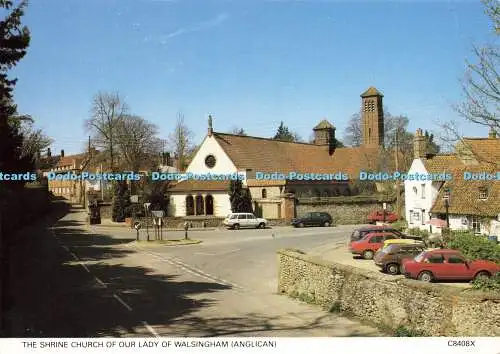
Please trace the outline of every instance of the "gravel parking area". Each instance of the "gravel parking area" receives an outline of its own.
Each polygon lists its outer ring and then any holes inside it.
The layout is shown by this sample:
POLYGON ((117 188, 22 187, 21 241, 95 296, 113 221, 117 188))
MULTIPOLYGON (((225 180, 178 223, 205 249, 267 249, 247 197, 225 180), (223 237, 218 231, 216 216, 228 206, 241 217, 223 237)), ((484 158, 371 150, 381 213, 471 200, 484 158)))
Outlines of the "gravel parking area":
MULTIPOLYGON (((309 254, 320 257, 326 260, 360 268, 375 272, 381 276, 393 280, 400 278, 401 279, 405 277, 402 275, 391 275, 383 273, 378 266, 376 266, 373 260, 366 260, 361 257, 356 256, 350 253, 347 248, 346 242, 338 243, 314 249, 309 254)), ((443 284, 465 288, 470 288, 470 283, 466 282, 443 282, 443 284)))

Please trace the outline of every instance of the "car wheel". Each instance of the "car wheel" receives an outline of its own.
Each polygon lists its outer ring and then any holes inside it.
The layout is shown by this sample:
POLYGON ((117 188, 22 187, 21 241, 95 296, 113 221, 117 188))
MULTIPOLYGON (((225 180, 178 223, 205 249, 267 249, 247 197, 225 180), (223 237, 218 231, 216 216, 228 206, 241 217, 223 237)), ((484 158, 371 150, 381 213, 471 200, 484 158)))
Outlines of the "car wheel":
POLYGON ((325 227, 329 227, 330 225, 331 224, 327 221, 328 222, 324 222, 323 226, 325 227))
POLYGON ((260 223, 258 226, 258 228, 264 229, 265 227, 265 223, 260 223))
POLYGON ((297 226, 301 228, 305 226, 304 225, 301 221, 297 226))
POLYGON ((387 265, 386 268, 387 273, 392 274, 390 275, 395 275, 399 274, 400 271, 399 266, 397 263, 391 263, 387 265))
POLYGON ((370 250, 367 250, 363 252, 363 258, 367 260, 369 260, 373 259, 374 255, 374 252, 370 250))
POLYGON ((240 227, 240 225, 238 224, 234 224, 233 227, 234 230, 238 230, 240 227))
POLYGON ((481 271, 479 272, 475 275, 474 279, 486 279, 492 276, 491 275, 489 272, 485 271, 481 271))
POLYGON ((434 279, 433 274, 431 272, 427 271, 422 271, 418 276, 418 280, 426 282, 432 282, 434 279))

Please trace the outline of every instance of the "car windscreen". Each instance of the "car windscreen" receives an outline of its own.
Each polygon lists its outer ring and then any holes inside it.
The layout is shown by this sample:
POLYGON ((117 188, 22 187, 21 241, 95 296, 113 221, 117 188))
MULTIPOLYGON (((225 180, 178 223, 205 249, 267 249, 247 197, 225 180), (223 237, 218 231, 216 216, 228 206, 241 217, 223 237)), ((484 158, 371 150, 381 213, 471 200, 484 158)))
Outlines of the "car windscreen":
POLYGON ((384 247, 379 251, 382 253, 387 254, 391 253, 391 251, 395 248, 393 244, 390 244, 384 247))
POLYGON ((421 252, 421 253, 417 255, 414 259, 416 262, 420 262, 424 259, 425 255, 425 252, 421 252))

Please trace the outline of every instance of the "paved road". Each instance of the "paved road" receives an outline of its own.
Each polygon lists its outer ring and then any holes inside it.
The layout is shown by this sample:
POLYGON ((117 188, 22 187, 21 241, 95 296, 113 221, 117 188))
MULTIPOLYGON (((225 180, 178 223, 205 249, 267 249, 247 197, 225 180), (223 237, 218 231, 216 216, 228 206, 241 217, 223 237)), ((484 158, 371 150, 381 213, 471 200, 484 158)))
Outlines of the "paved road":
POLYGON ((276 250, 285 247, 307 249, 323 246, 329 241, 343 240, 350 227, 294 230, 285 228, 213 232, 203 231, 189 235, 204 241, 201 245, 172 247, 160 246, 138 246, 133 241, 135 234, 129 230, 113 229, 90 229, 82 223, 84 214, 80 212, 73 212, 54 223, 49 223, 38 231, 28 230, 24 236, 31 242, 20 242, 13 256, 17 261, 14 271, 12 322, 11 336, 75 337, 90 336, 362 336, 382 335, 376 329, 276 294, 276 250))
MULTIPOLYGON (((158 260, 176 262, 190 268, 210 275, 227 283, 242 287, 250 288, 259 293, 272 293, 276 291, 277 268, 276 251, 283 248, 295 248, 307 251, 329 248, 338 243, 343 243, 356 226, 339 226, 326 228, 306 228, 298 229, 290 227, 278 227, 267 229, 226 230, 222 229, 214 231, 194 231, 189 233, 189 237, 203 242, 197 245, 173 247, 169 246, 140 246, 136 248, 158 260)), ((92 227, 93 233, 99 230, 116 238, 126 238, 135 237, 135 232, 127 230, 92 227)), ((184 237, 183 232, 169 232, 166 237, 170 239, 180 239, 184 237)), ((144 230, 140 235, 141 239, 146 239, 144 230)))

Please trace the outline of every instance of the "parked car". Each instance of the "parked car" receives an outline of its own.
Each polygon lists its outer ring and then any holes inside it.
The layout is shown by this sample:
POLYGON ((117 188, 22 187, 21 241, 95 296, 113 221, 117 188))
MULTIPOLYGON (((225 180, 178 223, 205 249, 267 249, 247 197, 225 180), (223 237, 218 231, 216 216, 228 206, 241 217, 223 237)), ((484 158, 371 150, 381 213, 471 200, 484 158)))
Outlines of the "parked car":
POLYGON ((223 224, 228 228, 234 229, 247 228, 265 228, 269 222, 265 219, 255 217, 253 213, 231 213, 224 219, 223 224))
MULTIPOLYGON (((390 274, 395 275, 400 273, 401 265, 404 260, 416 258, 415 257, 419 254, 425 251, 425 246, 420 243, 415 243, 411 244, 405 243, 391 243, 383 247, 375 254, 374 259, 375 264, 382 269, 382 271, 390 274)), ((407 240, 388 240, 385 242, 398 241, 409 241, 407 240)))
POLYGON ((429 282, 437 280, 471 280, 481 277, 489 277, 500 272, 500 265, 494 262, 483 260, 477 260, 473 261, 466 259, 458 250, 444 249, 435 249, 437 250, 426 251, 421 253, 411 260, 407 260, 402 263, 402 272, 406 277, 423 281, 429 282))
POLYGON ((367 234, 360 240, 351 242, 349 246, 349 250, 352 254, 361 255, 363 256, 363 258, 368 260, 373 259, 375 252, 382 247, 385 240, 398 238, 393 233, 389 232, 373 232, 367 234))
POLYGON ((389 211, 379 210, 373 210, 367 217, 368 222, 370 223, 374 223, 378 221, 381 222, 386 222, 390 223, 395 222, 398 220, 398 215, 394 213, 389 211))
POLYGON ((350 237, 349 242, 361 240, 363 237, 369 233, 376 232, 389 232, 399 237, 396 238, 405 238, 405 235, 401 232, 392 228, 389 226, 379 226, 375 225, 373 226, 369 226, 356 229, 353 231, 350 237))
POLYGON ((294 227, 315 226, 322 226, 327 227, 332 225, 333 221, 332 217, 329 213, 323 212, 310 212, 299 218, 294 218, 291 223, 294 227))
POLYGON ((386 248, 393 244, 403 244, 412 245, 417 244, 425 247, 425 243, 424 242, 419 240, 411 239, 403 238, 405 239, 389 239, 385 241, 382 247, 378 252, 380 252, 386 248))

